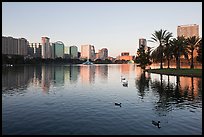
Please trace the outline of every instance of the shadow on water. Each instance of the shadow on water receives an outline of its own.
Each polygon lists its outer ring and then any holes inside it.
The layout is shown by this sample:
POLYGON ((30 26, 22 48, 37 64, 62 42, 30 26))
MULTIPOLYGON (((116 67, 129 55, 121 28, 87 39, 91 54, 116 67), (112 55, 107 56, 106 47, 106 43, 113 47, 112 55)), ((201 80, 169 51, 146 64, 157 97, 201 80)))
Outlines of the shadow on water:
POLYGON ((187 108, 191 108, 193 107, 194 109, 198 108, 202 108, 202 85, 198 86, 198 84, 196 84, 196 89, 195 87, 195 83, 193 82, 199 83, 203 80, 201 79, 197 79, 193 77, 189 77, 171 76, 176 78, 176 82, 171 82, 169 74, 167 77, 167 81, 162 77, 164 76, 160 74, 160 80, 151 81, 151 88, 154 90, 152 90, 155 94, 159 95, 159 98, 157 102, 155 102, 155 111, 158 112, 159 115, 166 115, 167 112, 172 111, 175 109, 183 109, 189 107, 187 108), (183 84, 188 81, 188 85, 183 84), (182 83, 181 81, 182 78, 182 83))
POLYGON ((139 77, 140 78, 136 78, 135 81, 135 85, 138 90, 139 95, 141 98, 142 100, 144 98, 145 94, 145 90, 149 90, 149 85, 150 79, 151 79, 149 74, 144 72, 144 70, 139 77))

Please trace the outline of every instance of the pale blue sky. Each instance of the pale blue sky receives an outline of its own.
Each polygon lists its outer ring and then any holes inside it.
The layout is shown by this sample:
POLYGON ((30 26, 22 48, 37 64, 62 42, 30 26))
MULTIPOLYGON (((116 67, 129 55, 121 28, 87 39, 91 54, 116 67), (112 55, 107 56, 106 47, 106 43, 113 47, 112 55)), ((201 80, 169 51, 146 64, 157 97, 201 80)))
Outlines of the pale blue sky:
MULTIPOLYGON (((156 30, 165 29, 173 33, 174 38, 178 35, 176 31, 178 25, 195 24, 199 24, 199 34, 202 38, 202 2, 135 2, 91 2, 58 2, 60 3, 52 2, 16 2, 2 2, 2 36, 11 36, 17 38, 24 37, 30 42, 41 42, 41 36, 48 36, 52 43, 61 40, 67 46, 76 45, 80 49, 81 45, 86 44, 93 44, 96 51, 104 47, 108 48, 110 56, 117 57, 121 52, 125 51, 130 52, 131 56, 135 54, 139 44, 139 38, 143 38, 150 39, 152 33, 156 30)), ((155 44, 148 42, 148 46, 155 46, 155 44)))

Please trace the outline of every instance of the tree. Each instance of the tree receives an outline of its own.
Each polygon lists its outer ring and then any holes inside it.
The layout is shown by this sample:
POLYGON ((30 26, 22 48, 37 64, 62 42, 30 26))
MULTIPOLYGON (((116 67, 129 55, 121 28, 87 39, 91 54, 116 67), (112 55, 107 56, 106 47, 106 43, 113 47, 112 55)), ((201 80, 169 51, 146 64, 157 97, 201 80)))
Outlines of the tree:
POLYGON ((159 43, 159 46, 152 52, 153 54, 153 58, 156 53, 158 58, 159 56, 160 62, 160 69, 163 69, 163 63, 162 65, 163 61, 163 55, 164 57, 163 53, 164 55, 163 51, 165 44, 166 41, 164 40, 169 37, 169 38, 172 37, 172 33, 168 32, 166 31, 168 30, 164 30, 160 29, 162 30, 156 31, 153 33, 151 39, 153 39, 148 41, 153 42, 159 43))
POLYGON ((197 49, 198 56, 197 54, 196 60, 201 63, 202 63, 202 38, 199 43, 198 50, 197 49))
POLYGON ((170 61, 172 58, 172 52, 171 48, 172 48, 170 44, 170 38, 172 37, 172 33, 170 33, 170 34, 166 36, 164 40, 165 40, 165 45, 164 52, 164 56, 167 60, 168 64, 168 68, 171 68, 169 67, 170 65, 170 61))
POLYGON ((195 48, 199 46, 200 38, 195 36, 191 37, 190 37, 186 39, 187 44, 188 46, 187 47, 189 54, 190 52, 191 57, 191 61, 190 68, 194 68, 193 58, 194 56, 193 55, 195 48))
POLYGON ((176 68, 179 69, 180 69, 180 59, 181 55, 185 55, 183 56, 188 59, 188 57, 186 45, 186 41, 184 37, 182 36, 180 37, 174 38, 174 39, 170 41, 170 45, 173 47, 171 49, 174 57, 176 58, 176 68))
POLYGON ((147 65, 150 65, 151 64, 150 57, 150 50, 149 46, 147 51, 145 51, 144 47, 145 49, 144 45, 140 45, 142 46, 138 49, 137 54, 137 56, 135 62, 140 64, 140 67, 143 69, 145 69, 147 65))

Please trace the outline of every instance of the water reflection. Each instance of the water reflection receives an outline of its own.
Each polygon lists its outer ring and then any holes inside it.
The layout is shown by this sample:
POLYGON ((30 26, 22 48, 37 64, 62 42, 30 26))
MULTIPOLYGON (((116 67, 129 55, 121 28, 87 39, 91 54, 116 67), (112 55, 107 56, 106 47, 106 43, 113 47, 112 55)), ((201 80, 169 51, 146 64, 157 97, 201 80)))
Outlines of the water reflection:
POLYGON ((143 71, 138 78, 135 79, 135 85, 138 90, 139 95, 141 98, 142 100, 144 98, 145 94, 145 90, 149 90, 149 88, 150 74, 148 73, 146 73, 143 71))
POLYGON ((90 66, 82 65, 71 65, 57 66, 59 65, 16 66, 2 69, 2 104, 3 111, 2 116, 3 134, 36 134, 40 133, 47 134, 84 134, 88 133, 97 134, 187 134, 201 134, 202 125, 201 121, 202 117, 202 78, 171 76, 143 72, 140 68, 133 64, 115 65, 117 64, 105 65, 99 65, 95 64, 90 66), (128 86, 124 88, 121 84, 121 76, 124 76, 128 81, 128 86), (152 125, 152 120, 156 121, 161 121, 161 128, 159 130, 152 125), (122 103, 123 107, 115 107, 114 102, 122 103), (46 92, 45 96, 40 94, 46 92))
POLYGON ((11 91, 15 89, 19 89, 22 90, 27 88, 28 84, 34 76, 34 69, 33 67, 29 67, 24 66, 20 67, 17 67, 13 68, 15 67, 2 68, 2 90, 3 92, 7 91, 11 91))
POLYGON ((96 67, 93 65, 82 65, 80 68, 80 75, 82 84, 93 84, 95 81, 96 67))
POLYGON ((196 104, 196 108, 202 108, 202 95, 201 97, 202 86, 196 83, 199 83, 203 80, 199 78, 188 77, 172 76, 160 75, 160 80, 155 80, 157 79, 151 80, 151 87, 153 90, 154 94, 159 96, 158 100, 159 101, 155 102, 155 107, 156 113, 157 111, 159 115, 166 115, 166 113, 175 109, 183 109, 187 107, 194 108, 196 104), (169 80, 171 76, 176 78, 176 81, 174 82, 169 80), (167 77, 167 80, 163 78, 164 76, 167 77), (189 81, 189 82, 187 85, 186 82, 189 81), (196 84, 196 89, 195 86, 195 82, 196 84))
POLYGON ((74 84, 80 82, 86 84, 94 84, 96 75, 98 75, 103 81, 103 82, 107 81, 108 77, 108 65, 103 65, 99 66, 95 65, 90 66, 86 65, 69 65, 65 66, 49 65, 41 65, 31 66, 33 65, 28 66, 24 65, 25 66, 17 66, 6 68, 2 68, 2 88, 3 92, 15 89, 21 90, 26 89, 29 84, 33 84, 34 86, 41 87, 41 88, 44 93, 48 93, 50 89, 51 86, 59 87, 70 83, 70 84, 74 84), (80 76, 81 81, 78 81, 78 80, 80 76))

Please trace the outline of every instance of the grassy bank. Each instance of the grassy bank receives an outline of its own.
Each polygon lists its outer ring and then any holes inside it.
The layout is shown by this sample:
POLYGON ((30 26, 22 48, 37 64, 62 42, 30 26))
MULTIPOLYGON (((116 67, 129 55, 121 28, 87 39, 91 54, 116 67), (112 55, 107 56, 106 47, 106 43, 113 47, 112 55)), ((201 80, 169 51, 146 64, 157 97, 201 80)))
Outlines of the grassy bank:
POLYGON ((202 69, 191 69, 185 68, 179 69, 171 68, 169 69, 166 68, 162 69, 150 69, 144 70, 150 73, 154 73, 161 74, 169 75, 184 76, 188 76, 192 77, 190 76, 198 77, 202 77, 202 69))

